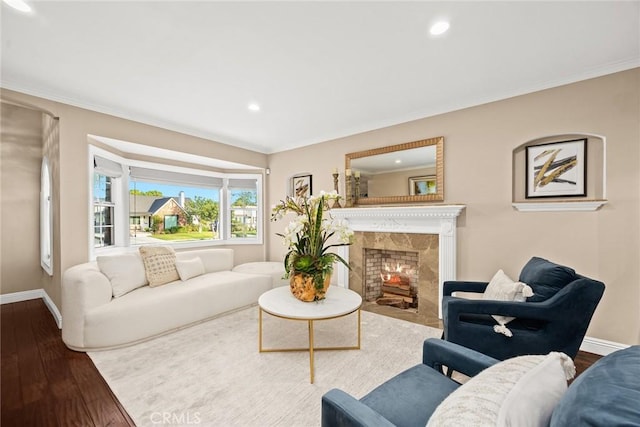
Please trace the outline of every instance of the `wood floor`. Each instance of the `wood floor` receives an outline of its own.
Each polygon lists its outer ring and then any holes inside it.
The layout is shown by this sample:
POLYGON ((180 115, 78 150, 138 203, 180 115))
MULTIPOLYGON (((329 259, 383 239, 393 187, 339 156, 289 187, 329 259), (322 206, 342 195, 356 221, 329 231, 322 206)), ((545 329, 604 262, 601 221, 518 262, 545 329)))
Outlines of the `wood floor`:
POLYGON ((109 388, 87 355, 69 350, 62 342, 60 332, 52 316, 40 299, 0 306, 1 345, 1 414, 0 423, 3 427, 16 426, 129 426, 135 425, 109 388))
MULTIPOLYGON (((87 355, 67 349, 61 340, 60 331, 42 300, 30 301, 0 305, 1 340, 0 344, 1 362, 1 412, 0 425, 4 427, 22 426, 135 426, 133 422, 111 391, 87 355)), ((580 351, 575 361, 578 375, 601 357, 580 351)))

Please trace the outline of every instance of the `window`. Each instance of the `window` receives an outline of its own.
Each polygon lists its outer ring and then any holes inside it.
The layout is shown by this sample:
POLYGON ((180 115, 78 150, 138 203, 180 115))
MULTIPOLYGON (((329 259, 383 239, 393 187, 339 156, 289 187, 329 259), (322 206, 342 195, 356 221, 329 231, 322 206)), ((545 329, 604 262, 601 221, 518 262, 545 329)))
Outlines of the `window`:
POLYGON ((258 201, 257 183, 255 179, 230 179, 228 184, 230 199, 231 239, 243 238, 256 238, 258 229, 258 201))
POLYGON ((94 175, 94 185, 93 189, 94 201, 94 246, 96 248, 114 245, 114 212, 115 204, 113 203, 111 194, 112 178, 108 176, 102 175, 96 172, 94 175))
POLYGON ((221 239, 218 230, 220 197, 224 179, 213 176, 206 176, 138 167, 131 167, 129 189, 129 217, 142 217, 142 230, 134 232, 130 237, 130 244, 169 243, 182 243, 192 241, 208 241, 221 239))
POLYGON ((52 189, 50 172, 48 158, 44 157, 41 167, 40 211, 40 248, 41 266, 49 275, 53 275, 52 250, 52 244, 53 240, 52 235, 52 189))
POLYGON ((178 226, 178 215, 165 215, 164 218, 164 228, 165 230, 169 230, 173 228, 177 228, 178 226))
POLYGON ((100 251, 109 246, 124 247, 128 246, 168 244, 186 247, 227 243, 232 240, 237 244, 251 244, 262 243, 261 227, 262 221, 261 197, 262 173, 233 174, 167 165, 123 158, 92 146, 95 168, 93 195, 94 242, 91 247, 100 251), (112 159, 106 162, 102 153, 112 159))
POLYGON ((92 192, 93 214, 93 248, 102 248, 116 245, 118 239, 116 233, 116 226, 118 218, 117 212, 118 204, 118 196, 121 192, 117 188, 121 181, 122 173, 122 165, 112 160, 99 156, 94 156, 93 161, 93 181, 92 192))

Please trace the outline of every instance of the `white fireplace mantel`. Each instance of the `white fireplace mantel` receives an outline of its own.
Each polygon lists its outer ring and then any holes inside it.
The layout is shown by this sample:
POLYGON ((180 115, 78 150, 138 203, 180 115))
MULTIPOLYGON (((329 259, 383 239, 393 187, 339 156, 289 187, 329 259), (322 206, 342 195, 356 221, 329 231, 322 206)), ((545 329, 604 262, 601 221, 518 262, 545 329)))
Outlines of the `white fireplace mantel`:
MULTIPOLYGON (((429 206, 346 208, 332 209, 331 213, 334 218, 346 220, 353 231, 372 232, 409 233, 428 234, 437 234, 439 238, 439 307, 441 311, 441 305, 443 286, 444 281, 456 280, 456 238, 457 218, 465 207, 465 205, 437 205, 429 206)), ((349 270, 339 262, 336 266, 336 273, 339 285, 349 288, 349 270)), ((348 246, 337 247, 338 254, 348 261, 349 257, 348 246)))

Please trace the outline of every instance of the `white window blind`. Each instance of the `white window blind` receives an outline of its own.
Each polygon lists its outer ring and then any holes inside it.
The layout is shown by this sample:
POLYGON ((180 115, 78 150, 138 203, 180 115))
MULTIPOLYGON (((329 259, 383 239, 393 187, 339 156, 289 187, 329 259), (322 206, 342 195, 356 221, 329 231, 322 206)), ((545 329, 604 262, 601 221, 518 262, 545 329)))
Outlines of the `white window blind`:
POLYGON ((123 169, 121 164, 99 156, 94 156, 94 170, 99 174, 115 178, 120 178, 123 174, 123 169))
POLYGON ((189 174, 177 172, 165 171, 157 169, 152 169, 130 166, 130 177, 132 180, 148 182, 163 183, 170 183, 174 185, 181 185, 201 187, 212 188, 221 188, 223 183, 222 178, 202 175, 189 174))
POLYGON ((245 179, 231 178, 228 182, 228 188, 233 189, 248 189, 255 190, 257 187, 257 179, 245 179))

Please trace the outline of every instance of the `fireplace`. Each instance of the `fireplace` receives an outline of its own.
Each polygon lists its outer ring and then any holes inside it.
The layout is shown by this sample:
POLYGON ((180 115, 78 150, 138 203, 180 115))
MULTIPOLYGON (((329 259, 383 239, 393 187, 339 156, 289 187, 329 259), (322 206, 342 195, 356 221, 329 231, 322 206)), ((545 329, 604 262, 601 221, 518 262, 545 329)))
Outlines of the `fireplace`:
MULTIPOLYGON (((353 244, 349 248, 349 261, 352 269, 349 273, 349 287, 362 295, 364 300, 378 305, 386 305, 398 309, 410 309, 417 317, 418 323, 429 324, 437 323, 438 317, 438 297, 439 240, 436 234, 397 233, 381 232, 365 232, 355 231, 353 244), (415 295, 415 302, 409 303, 409 307, 397 300, 398 296, 393 296, 391 292, 387 292, 386 298, 392 298, 385 304, 378 304, 378 296, 386 297, 384 292, 375 296, 368 294, 367 283, 373 292, 376 292, 375 285, 370 284, 373 275, 377 276, 376 281, 382 292, 383 281, 380 276, 388 266, 390 270, 400 270, 405 275, 415 277, 413 295, 411 289, 411 277, 409 281, 410 288, 407 296, 413 300, 415 295), (375 262, 380 258, 380 263, 375 262)), ((384 314, 395 315, 393 310, 384 310, 384 314)), ((405 314, 400 317, 411 319, 409 314, 405 314)), ((395 294, 402 293, 400 288, 395 294)))
POLYGON ((374 302, 380 305, 386 305, 403 309, 417 309, 418 303, 418 275, 419 253, 414 251, 402 251, 381 249, 365 248, 364 253, 363 288, 363 297, 365 301, 374 302))
POLYGON ((434 205, 428 206, 385 207, 335 209, 331 211, 333 216, 347 221, 355 232, 354 244, 344 247, 339 247, 338 253, 350 263, 351 271, 338 263, 335 272, 339 285, 347 287, 361 294, 366 301, 367 297, 364 281, 365 249, 418 252, 417 279, 417 312, 421 323, 431 323, 425 319, 441 319, 442 286, 445 280, 456 280, 456 219, 465 206, 461 205, 434 205))

